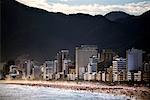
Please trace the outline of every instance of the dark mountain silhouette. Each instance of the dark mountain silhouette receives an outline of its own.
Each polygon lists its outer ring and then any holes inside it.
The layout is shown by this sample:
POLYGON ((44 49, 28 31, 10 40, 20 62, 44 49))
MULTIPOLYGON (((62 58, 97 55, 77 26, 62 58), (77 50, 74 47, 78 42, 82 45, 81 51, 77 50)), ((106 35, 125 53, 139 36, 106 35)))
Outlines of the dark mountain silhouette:
POLYGON ((149 11, 140 16, 131 16, 128 18, 124 17, 119 20, 120 18, 114 21, 111 21, 104 16, 100 15, 93 16, 86 14, 74 14, 66 15, 62 13, 54 13, 39 9, 26 6, 17 2, 13 0, 2 0, 1 3, 2 13, 2 17, 1 21, 2 25, 2 60, 5 61, 5 60, 14 59, 18 56, 26 54, 30 55, 34 59, 41 61, 49 59, 54 59, 56 52, 62 49, 69 49, 73 56, 75 46, 82 44, 94 44, 98 45, 100 49, 103 48, 108 48, 117 49, 123 53, 127 49, 133 47, 149 51, 149 35, 150 31, 148 27, 150 19, 149 11))
POLYGON ((113 21, 120 20, 121 19, 128 18, 134 15, 130 15, 124 12, 120 11, 112 11, 114 12, 107 13, 105 16, 108 20, 113 21))

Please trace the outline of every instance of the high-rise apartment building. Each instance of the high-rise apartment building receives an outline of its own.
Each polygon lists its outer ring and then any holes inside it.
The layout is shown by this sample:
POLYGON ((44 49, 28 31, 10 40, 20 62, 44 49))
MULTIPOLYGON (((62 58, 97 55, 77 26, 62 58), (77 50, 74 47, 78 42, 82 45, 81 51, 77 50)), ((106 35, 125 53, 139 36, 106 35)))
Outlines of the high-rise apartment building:
POLYGON ((53 74, 54 74, 54 61, 45 61, 43 71, 43 77, 45 80, 49 80, 50 75, 53 74))
POLYGON ((97 56, 93 56, 89 58, 89 61, 87 71, 89 73, 97 72, 97 66, 98 60, 97 56))
POLYGON ((33 61, 29 60, 27 60, 26 65, 27 65, 26 68, 26 77, 30 79, 33 72, 33 70, 32 70, 34 63, 33 65, 33 61))
MULTIPOLYGON (((122 73, 126 75, 122 75, 125 76, 126 76, 127 71, 126 60, 125 58, 115 58, 117 59, 113 60, 113 81, 116 81, 120 80, 119 77, 122 73), (120 75, 120 73, 121 73, 121 74, 120 75)), ((125 79, 123 81, 127 80, 126 79, 126 77, 122 79, 125 79)))
POLYGON ((76 74, 79 79, 83 79, 83 74, 85 73, 85 69, 87 69, 88 61, 89 63, 89 58, 92 56, 97 56, 98 51, 98 47, 95 45, 81 45, 80 47, 76 47, 76 52, 75 50, 76 55, 75 59, 76 57, 75 61, 76 61, 75 67, 76 65, 76 74))
POLYGON ((69 58, 69 50, 62 50, 58 52, 57 55, 57 72, 63 72, 63 63, 64 61, 62 60, 68 60, 69 58))
POLYGON ((136 49, 132 48, 132 49, 127 50, 126 54, 127 56, 127 63, 128 71, 132 71, 136 70, 137 71, 141 69, 142 69, 142 54, 145 53, 141 50, 136 49))

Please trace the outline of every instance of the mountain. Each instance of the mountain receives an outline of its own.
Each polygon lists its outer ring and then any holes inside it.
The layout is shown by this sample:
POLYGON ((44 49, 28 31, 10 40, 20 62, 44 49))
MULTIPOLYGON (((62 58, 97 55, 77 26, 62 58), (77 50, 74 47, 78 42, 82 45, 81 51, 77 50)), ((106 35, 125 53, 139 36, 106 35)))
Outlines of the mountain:
POLYGON ((107 13, 105 16, 108 20, 113 21, 126 18, 133 16, 134 15, 130 15, 124 12, 120 11, 112 11, 114 12, 107 13))
POLYGON ((75 47, 81 44, 93 44, 98 45, 99 48, 107 48, 118 49, 121 53, 121 54, 125 53, 126 49, 133 47, 149 51, 149 35, 150 31, 148 27, 150 23, 149 24, 150 19, 150 15, 146 13, 142 15, 138 16, 132 16, 128 14, 129 18, 123 17, 119 20, 120 18, 114 21, 112 21, 105 16, 99 15, 93 16, 86 14, 74 14, 66 15, 62 13, 58 13, 48 12, 44 10, 30 7, 24 5, 13 0, 1 0, 1 10, 2 36, 1 34, 2 40, 2 61, 6 61, 10 59, 14 59, 19 56, 26 54, 30 55, 30 57, 34 59, 42 62, 42 61, 50 59, 54 59, 57 52, 62 49, 69 49, 73 56, 75 47))

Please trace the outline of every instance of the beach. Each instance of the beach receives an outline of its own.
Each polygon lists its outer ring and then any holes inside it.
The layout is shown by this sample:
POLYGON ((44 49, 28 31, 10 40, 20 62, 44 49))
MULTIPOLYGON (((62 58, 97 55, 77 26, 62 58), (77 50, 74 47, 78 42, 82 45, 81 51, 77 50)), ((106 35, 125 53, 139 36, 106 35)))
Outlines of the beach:
POLYGON ((15 84, 22 85, 37 86, 50 87, 55 88, 66 89, 82 91, 86 91, 100 93, 105 93, 115 95, 123 95, 128 96, 133 99, 138 100, 149 100, 150 96, 150 88, 146 87, 132 87, 120 85, 111 86, 103 84, 96 82, 81 82, 65 81, 36 81, 20 80, 2 80, 1 79, 0 84, 15 84))

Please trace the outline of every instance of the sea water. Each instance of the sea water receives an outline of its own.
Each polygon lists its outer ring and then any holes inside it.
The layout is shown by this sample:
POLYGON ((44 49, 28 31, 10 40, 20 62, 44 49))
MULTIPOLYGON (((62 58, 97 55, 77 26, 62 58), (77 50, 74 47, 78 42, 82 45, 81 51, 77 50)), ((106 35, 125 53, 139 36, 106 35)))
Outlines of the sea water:
POLYGON ((38 86, 30 86, 22 85, 6 84, 0 84, 0 100, 126 100, 130 97, 124 96, 114 96, 109 94, 99 93, 95 93, 84 91, 79 91, 69 90, 54 88, 38 86))

